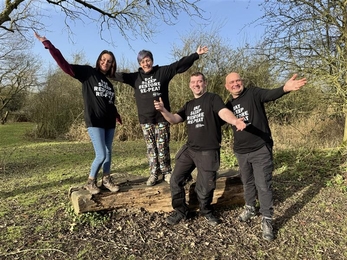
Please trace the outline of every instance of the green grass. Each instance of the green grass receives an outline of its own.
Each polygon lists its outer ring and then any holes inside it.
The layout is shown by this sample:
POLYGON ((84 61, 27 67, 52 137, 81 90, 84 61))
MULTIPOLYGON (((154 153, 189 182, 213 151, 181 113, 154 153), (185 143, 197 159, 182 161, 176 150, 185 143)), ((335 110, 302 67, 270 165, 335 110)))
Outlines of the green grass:
POLYGON ((8 124, 0 125, 0 147, 16 146, 27 143, 32 143, 32 141, 24 135, 31 131, 35 126, 34 124, 30 123, 11 123, 13 124, 8 124))
MULTIPOLYGON (((42 202, 42 200, 50 196, 52 200, 47 200, 48 205, 43 205, 42 208, 59 209, 62 205, 57 201, 65 201, 68 189, 72 186, 79 186, 85 183, 89 174, 90 166, 94 156, 92 144, 88 142, 49 141, 45 140, 39 141, 30 141, 26 136, 34 126, 28 123, 20 124, 17 123, 0 126, 0 135, 6 137, 0 139, 1 144, 0 153, 0 179, 6 179, 7 186, 1 186, 1 193, 3 198, 14 201, 13 203, 27 208, 30 213, 30 207, 42 202)), ((119 142, 114 142, 112 168, 111 166, 112 173, 126 173, 141 176, 148 176, 148 164, 146 156, 146 149, 144 141, 140 140, 139 141, 119 142)), ((34 213, 47 217, 51 217, 55 214, 53 210, 42 210, 34 213)), ((181 144, 173 142, 171 146, 172 155, 178 150, 181 144)), ((0 216, 10 212, 8 207, 0 207, 0 216)))
MULTIPOLYGON (((70 187, 84 184, 88 176, 91 162, 95 156, 90 142, 71 142, 63 141, 31 140, 26 137, 33 127, 31 123, 0 125, 0 241, 0 257, 12 255, 7 252, 25 252, 20 254, 13 253, 14 257, 25 255, 26 250, 30 251, 31 259, 39 259, 41 254, 50 255, 59 255, 58 259, 70 259, 63 251, 64 247, 59 238, 68 236, 66 232, 75 232, 77 223, 88 226, 88 232, 99 232, 113 217, 107 213, 88 213, 81 216, 74 215, 67 193, 70 187)), ((276 167, 274 174, 274 186, 276 213, 276 220, 280 228, 277 235, 276 246, 265 247, 255 239, 248 239, 243 248, 231 242, 235 239, 230 237, 230 246, 221 254, 231 256, 244 250, 255 250, 252 256, 258 259, 332 259, 331 255, 347 260, 347 251, 346 186, 346 170, 347 152, 344 147, 312 150, 303 147, 299 149, 277 150, 274 155, 276 167)), ((142 176, 148 176, 148 166, 144 141, 114 142, 113 153, 112 174, 125 173, 142 176)), ((71 241, 82 245, 71 259, 87 259, 95 241, 86 242, 87 241, 71 241)), ((230 149, 223 146, 221 168, 233 167, 236 163, 230 149)), ((193 257, 188 244, 177 245, 183 255, 193 257)), ((171 142, 171 152, 174 167, 174 155, 183 143, 171 142)), ((128 224, 137 225, 130 217, 128 224)))

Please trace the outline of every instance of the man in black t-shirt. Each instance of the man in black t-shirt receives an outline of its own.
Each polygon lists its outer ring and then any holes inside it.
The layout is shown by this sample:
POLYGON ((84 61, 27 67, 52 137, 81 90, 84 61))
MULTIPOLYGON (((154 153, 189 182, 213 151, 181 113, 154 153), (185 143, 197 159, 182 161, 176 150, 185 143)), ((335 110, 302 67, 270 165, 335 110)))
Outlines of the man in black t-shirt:
POLYGON ((214 226, 219 224, 219 219, 213 215, 213 211, 211 205, 216 184, 216 176, 220 164, 221 122, 220 118, 229 123, 235 125, 236 129, 243 130, 246 126, 242 118, 237 119, 231 111, 227 109, 220 96, 212 93, 206 92, 207 84, 205 77, 202 73, 198 72, 191 75, 190 82, 190 88, 193 92, 194 98, 186 103, 176 114, 172 114, 165 108, 161 98, 157 101, 154 101, 154 106, 164 117, 170 124, 175 124, 186 121, 188 133, 188 141, 180 150, 175 157, 176 163, 174 170, 171 176, 170 185, 172 200, 172 204, 174 211, 167 219, 167 223, 171 225, 178 224, 181 220, 186 218, 188 213, 188 207, 186 203, 184 186, 185 180, 190 177, 192 172, 196 167, 198 171, 195 190, 199 201, 200 209, 200 214, 206 218, 209 224, 214 226))
POLYGON ((281 87, 274 89, 265 89, 257 87, 249 88, 244 88, 242 79, 238 73, 232 72, 226 78, 226 82, 225 86, 232 96, 226 105, 238 118, 242 117, 249 126, 243 132, 237 131, 233 126, 234 134, 234 152, 239 164, 239 169, 244 189, 244 195, 246 204, 245 209, 239 217, 240 221, 245 222, 256 216, 255 206, 257 196, 260 204, 260 209, 259 211, 262 215, 262 230, 264 239, 270 241, 274 239, 272 223, 273 209, 272 179, 273 163, 273 157, 272 152, 273 142, 269 125, 264 106, 264 103, 275 100, 292 91, 298 90, 306 84, 306 78, 296 80, 296 74, 281 87))

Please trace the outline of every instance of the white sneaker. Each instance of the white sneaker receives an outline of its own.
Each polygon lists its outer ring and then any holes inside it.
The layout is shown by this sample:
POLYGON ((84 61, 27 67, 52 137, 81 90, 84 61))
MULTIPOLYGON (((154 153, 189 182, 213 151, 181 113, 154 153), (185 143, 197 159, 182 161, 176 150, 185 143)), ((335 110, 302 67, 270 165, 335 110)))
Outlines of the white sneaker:
POLYGON ((168 183, 169 184, 170 184, 171 174, 172 173, 168 173, 164 175, 164 181, 168 183))
POLYGON ((256 215, 256 211, 255 207, 247 205, 246 204, 244 211, 240 214, 238 219, 240 220, 238 221, 245 222, 255 217, 256 215))

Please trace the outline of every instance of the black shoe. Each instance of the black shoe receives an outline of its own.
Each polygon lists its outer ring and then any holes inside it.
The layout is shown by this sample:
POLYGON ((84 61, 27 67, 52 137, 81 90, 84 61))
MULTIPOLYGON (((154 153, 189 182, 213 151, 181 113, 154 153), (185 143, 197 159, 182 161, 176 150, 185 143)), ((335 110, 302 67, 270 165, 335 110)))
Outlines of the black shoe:
POLYGON ((209 225, 216 226, 219 224, 220 224, 221 221, 215 216, 211 213, 210 213, 206 215, 205 214, 205 219, 207 220, 209 225))
POLYGON ((263 216, 261 225, 262 231, 262 235, 263 239, 267 240, 268 241, 273 241, 274 239, 273 229, 272 222, 271 218, 268 218, 264 217, 263 216))
POLYGON ((176 211, 174 211, 170 216, 166 218, 166 222, 171 225, 175 225, 179 223, 182 220, 186 219, 186 216, 181 213, 180 213, 176 211))

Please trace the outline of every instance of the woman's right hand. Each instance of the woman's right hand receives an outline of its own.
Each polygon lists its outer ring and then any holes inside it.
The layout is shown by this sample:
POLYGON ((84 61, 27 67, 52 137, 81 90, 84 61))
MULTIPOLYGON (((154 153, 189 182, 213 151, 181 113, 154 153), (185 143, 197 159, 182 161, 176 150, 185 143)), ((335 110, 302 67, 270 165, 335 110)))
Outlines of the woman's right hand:
POLYGON ((161 98, 162 97, 159 97, 159 101, 154 100, 154 105, 155 109, 159 111, 160 112, 161 112, 165 109, 164 104, 161 98))
POLYGON ((34 32, 35 37, 40 41, 42 42, 47 40, 45 36, 41 36, 36 32, 34 32))

